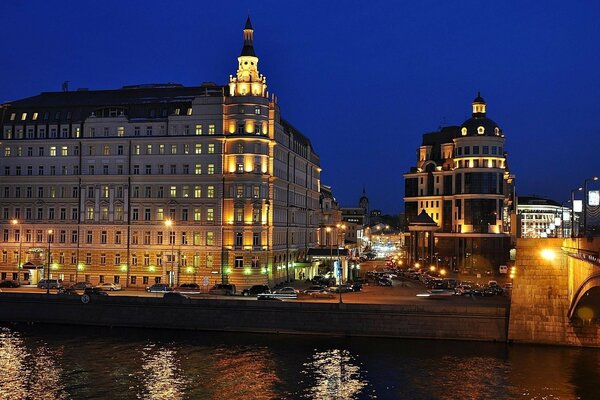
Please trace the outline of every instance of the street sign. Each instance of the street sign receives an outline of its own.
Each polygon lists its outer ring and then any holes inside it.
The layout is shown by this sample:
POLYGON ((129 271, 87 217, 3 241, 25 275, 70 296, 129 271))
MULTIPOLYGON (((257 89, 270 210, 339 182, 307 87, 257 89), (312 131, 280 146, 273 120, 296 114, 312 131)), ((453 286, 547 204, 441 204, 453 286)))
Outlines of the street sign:
POLYGON ((600 191, 596 190, 594 190, 588 192, 588 205, 591 206, 599 206, 600 204, 600 191))
POLYGON ((208 286, 209 282, 209 277, 207 276, 206 275, 203 279, 203 284, 204 286, 208 286))

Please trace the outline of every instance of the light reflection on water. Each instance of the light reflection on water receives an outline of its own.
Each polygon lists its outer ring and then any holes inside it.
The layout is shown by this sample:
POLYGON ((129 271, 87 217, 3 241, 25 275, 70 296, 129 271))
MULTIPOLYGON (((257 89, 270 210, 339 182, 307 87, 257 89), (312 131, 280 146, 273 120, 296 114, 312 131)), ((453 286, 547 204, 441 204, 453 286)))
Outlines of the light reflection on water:
POLYGON ((442 399, 600 399, 600 350, 441 341, 413 341, 369 338, 357 339, 318 337, 110 329, 17 325, 0 328, 0 400, 85 399, 148 399, 152 400, 217 399, 442 399))
POLYGON ((336 349, 321 352, 316 351, 310 362, 305 363, 302 372, 303 375, 307 376, 304 381, 307 385, 304 396, 306 398, 322 400, 332 399, 356 399, 368 384, 364 377, 365 371, 361 371, 360 366, 356 365, 354 358, 347 350, 336 349))

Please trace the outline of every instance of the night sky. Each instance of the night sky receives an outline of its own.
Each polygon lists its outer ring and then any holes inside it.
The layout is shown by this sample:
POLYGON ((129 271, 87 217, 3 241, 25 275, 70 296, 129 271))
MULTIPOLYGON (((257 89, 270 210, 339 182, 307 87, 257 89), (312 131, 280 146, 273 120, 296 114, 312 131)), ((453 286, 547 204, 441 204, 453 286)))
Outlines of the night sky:
POLYGON ((242 44, 242 31, 248 12, 252 19, 260 72, 267 76, 268 90, 278 95, 283 117, 307 135, 321 158, 322 182, 333 186, 334 194, 343 206, 357 206, 364 183, 372 208, 395 214, 403 210, 404 174, 416 163, 416 151, 423 133, 436 130, 440 125, 459 125, 471 115, 471 102, 479 90, 486 100, 488 116, 499 124, 505 133, 509 168, 517 176, 517 193, 546 195, 560 202, 568 200, 572 188, 582 185, 584 179, 600 172, 600 1, 487 2, 479 1, 444 2, 440 1, 389 2, 371 1, 238 1, 45 1, 0 1, 0 24, 4 47, 0 72, 0 103, 49 91, 59 91, 64 80, 70 81, 70 88, 111 89, 135 83, 176 82, 192 86, 208 81, 224 85, 235 71, 242 44))

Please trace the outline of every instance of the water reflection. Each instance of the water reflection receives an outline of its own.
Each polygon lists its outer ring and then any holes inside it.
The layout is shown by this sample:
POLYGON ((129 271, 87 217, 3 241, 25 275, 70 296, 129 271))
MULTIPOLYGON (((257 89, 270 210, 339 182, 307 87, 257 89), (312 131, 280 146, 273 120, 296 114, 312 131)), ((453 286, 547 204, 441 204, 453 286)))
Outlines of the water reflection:
MULTIPOLYGON (((302 372, 306 377, 303 381, 306 385, 305 392, 303 397, 313 399, 357 399, 367 384, 362 375, 364 373, 359 366, 355 365, 355 360, 348 350, 334 349, 315 353, 312 357, 312 360, 303 365, 304 368, 302 372)), ((364 396, 360 398, 369 398, 364 396)))
POLYGON ((160 400, 178 400, 183 399, 183 390, 186 386, 186 383, 182 376, 177 364, 177 352, 172 349, 152 343, 143 348, 141 357, 142 365, 141 375, 140 379, 142 383, 141 392, 137 394, 137 398, 143 399, 160 400))
POLYGON ((185 332, 14 325, 0 329, 0 400, 83 399, 195 399, 370 399, 600 399, 600 387, 597 382, 600 371, 600 349, 585 349, 539 346, 520 346, 490 343, 318 337, 185 332))
POLYGON ((34 353, 29 353, 27 346, 19 334, 3 326, 0 330, 0 372, 0 399, 22 399, 39 400, 52 399, 60 400, 68 398, 61 381, 62 369, 57 364, 56 360, 60 357, 60 347, 52 350, 41 343, 34 347, 34 353))

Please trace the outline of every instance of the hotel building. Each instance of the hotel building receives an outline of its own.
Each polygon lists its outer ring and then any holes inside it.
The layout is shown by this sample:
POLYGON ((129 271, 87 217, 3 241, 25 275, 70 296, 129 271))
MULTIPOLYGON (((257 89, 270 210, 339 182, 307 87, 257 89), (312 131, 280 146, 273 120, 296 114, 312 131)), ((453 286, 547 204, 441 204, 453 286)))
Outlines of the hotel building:
POLYGON ((243 31, 243 48, 237 60, 237 72, 224 87, 209 83, 193 87, 171 84, 132 85, 115 90, 82 90, 45 93, 1 105, 0 182, 1 239, 0 270, 3 278, 36 281, 46 276, 67 281, 116 282, 129 287, 142 287, 159 281, 177 285, 188 281, 208 286, 224 280, 242 287, 263 283, 274 284, 300 275, 293 263, 304 260, 309 248, 317 243, 320 173, 320 161, 308 138, 281 117, 276 97, 267 92, 266 76, 260 74, 253 44, 253 29, 249 18, 243 31))

